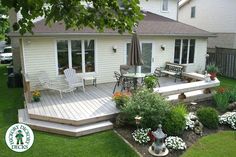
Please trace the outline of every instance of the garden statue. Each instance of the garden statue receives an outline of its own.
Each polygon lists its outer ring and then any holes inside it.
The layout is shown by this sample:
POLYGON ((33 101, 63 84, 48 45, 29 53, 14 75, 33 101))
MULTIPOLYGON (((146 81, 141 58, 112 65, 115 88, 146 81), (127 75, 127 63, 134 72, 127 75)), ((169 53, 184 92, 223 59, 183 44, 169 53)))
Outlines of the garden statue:
POLYGON ((211 80, 210 76, 207 72, 206 70, 205 73, 204 77, 206 82, 210 82, 211 80))
POLYGON ((149 148, 149 153, 155 156, 166 156, 169 152, 169 150, 167 149, 165 145, 165 141, 164 141, 167 136, 168 135, 164 134, 161 127, 162 127, 161 124, 159 124, 158 129, 154 132, 152 132, 152 133, 156 140, 153 143, 149 148))
POLYGON ((194 130, 195 134, 202 136, 203 131, 203 127, 202 123, 197 120, 196 120, 194 124, 194 130))
POLYGON ((139 125, 140 125, 142 117, 137 115, 135 118, 135 122, 137 126, 137 129, 139 125))

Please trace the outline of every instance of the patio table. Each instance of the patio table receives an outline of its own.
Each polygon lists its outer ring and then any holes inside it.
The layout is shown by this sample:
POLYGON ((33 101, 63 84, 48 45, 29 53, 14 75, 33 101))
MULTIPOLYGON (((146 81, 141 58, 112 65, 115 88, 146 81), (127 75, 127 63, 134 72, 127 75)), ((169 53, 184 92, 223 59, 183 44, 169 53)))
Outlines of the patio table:
POLYGON ((129 78, 133 78, 134 82, 134 88, 136 91, 137 87, 137 80, 140 78, 144 79, 143 78, 147 75, 144 73, 135 73, 137 74, 133 73, 125 73, 127 74, 123 74, 123 77, 129 78))

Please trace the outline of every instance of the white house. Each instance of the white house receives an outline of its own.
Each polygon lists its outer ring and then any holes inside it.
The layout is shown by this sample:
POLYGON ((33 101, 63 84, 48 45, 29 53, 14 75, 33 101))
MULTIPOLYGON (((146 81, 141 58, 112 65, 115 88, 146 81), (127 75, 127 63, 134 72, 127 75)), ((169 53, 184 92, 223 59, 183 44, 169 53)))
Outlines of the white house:
MULTIPOLYGON (((131 40, 131 35, 127 34, 121 35, 114 31, 106 30, 102 33, 99 33, 95 30, 89 28, 85 28, 81 30, 65 30, 64 24, 60 22, 54 24, 50 27, 44 25, 44 19, 35 23, 35 28, 33 29, 34 35, 27 34, 22 37, 17 33, 12 33, 11 36, 19 39, 20 43, 20 53, 23 72, 28 74, 30 78, 32 89, 38 84, 37 74, 41 71, 46 71, 52 79, 59 78, 64 81, 63 70, 68 67, 76 69, 78 75, 95 74, 96 72, 98 83, 113 82, 114 80, 113 75, 114 71, 119 71, 119 65, 126 64, 127 56, 127 48, 131 40)), ((202 71, 205 67, 205 63, 207 47, 207 38, 213 35, 208 32, 196 28, 159 15, 147 12, 144 19, 139 24, 137 31, 140 39, 143 59, 145 64, 139 71, 145 73, 152 73, 156 67, 163 67, 167 61, 186 65, 186 71, 202 71), (164 50, 160 48, 164 46, 164 50)))
POLYGON ((179 8, 178 19, 179 21, 214 33, 218 36, 215 38, 209 38, 208 43, 208 47, 210 48, 214 48, 215 46, 219 47, 230 48, 236 48, 236 7, 236 1, 234 0, 181 0, 179 4, 179 8))
POLYGON ((148 11, 165 17, 170 18, 174 20, 177 20, 178 6, 178 0, 140 0, 140 5, 142 9, 148 11))

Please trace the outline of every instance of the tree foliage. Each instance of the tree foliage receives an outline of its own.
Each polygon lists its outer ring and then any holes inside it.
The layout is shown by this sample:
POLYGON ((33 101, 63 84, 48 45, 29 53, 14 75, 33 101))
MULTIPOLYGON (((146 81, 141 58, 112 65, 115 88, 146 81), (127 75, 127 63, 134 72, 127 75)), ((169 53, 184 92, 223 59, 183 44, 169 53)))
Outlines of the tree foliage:
POLYGON ((116 30, 120 33, 124 33, 125 31, 132 32, 133 28, 143 17, 139 5, 139 0, 2 0, 2 4, 8 8, 15 8, 15 12, 19 12, 22 14, 23 18, 13 25, 13 30, 19 30, 21 34, 28 32, 32 33, 32 29, 34 26, 33 20, 38 17, 44 16, 46 22, 45 24, 49 25, 58 21, 64 21, 66 28, 67 29, 71 28, 76 29, 80 29, 84 27, 89 27, 97 30, 101 32, 106 28, 116 30))
MULTIPOLYGON (((7 12, 8 14, 7 9, 7 8, 1 5, 1 3, 0 4, 0 40, 4 40, 5 39, 5 35, 9 30, 9 23, 7 17, 7 12)), ((0 1, 1 2, 1 0, 0 1)))

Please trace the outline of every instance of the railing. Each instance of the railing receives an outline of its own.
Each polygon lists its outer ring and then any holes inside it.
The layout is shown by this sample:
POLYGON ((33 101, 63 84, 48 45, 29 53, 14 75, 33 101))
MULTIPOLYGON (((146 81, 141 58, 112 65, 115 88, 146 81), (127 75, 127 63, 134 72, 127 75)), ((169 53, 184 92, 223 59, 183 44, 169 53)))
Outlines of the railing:
POLYGON ((26 102, 31 102, 32 96, 30 88, 30 81, 29 77, 27 73, 25 74, 26 73, 22 73, 23 79, 24 93, 25 98, 26 102))

